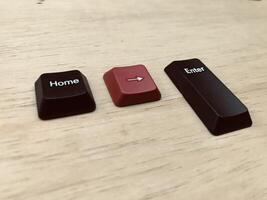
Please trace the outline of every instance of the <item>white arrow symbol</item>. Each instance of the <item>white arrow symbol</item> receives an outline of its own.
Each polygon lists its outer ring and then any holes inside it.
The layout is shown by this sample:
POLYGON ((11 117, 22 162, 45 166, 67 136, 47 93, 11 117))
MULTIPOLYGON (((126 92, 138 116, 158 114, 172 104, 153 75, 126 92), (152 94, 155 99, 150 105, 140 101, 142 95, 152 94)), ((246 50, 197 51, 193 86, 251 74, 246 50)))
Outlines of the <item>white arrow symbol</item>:
POLYGON ((136 78, 132 78, 126 79, 130 82, 131 81, 138 81, 139 82, 143 80, 145 78, 137 76, 136 78))

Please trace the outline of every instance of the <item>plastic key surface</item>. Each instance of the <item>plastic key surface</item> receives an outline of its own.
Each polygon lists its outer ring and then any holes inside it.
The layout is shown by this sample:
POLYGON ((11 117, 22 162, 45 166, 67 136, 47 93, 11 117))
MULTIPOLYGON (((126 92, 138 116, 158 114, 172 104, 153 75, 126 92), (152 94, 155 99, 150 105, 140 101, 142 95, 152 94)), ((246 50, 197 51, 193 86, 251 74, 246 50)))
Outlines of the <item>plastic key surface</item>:
POLYGON ((252 122, 250 115, 247 108, 213 73, 198 59, 189 59, 191 60, 175 61, 165 68, 165 71, 169 77, 202 121, 213 135, 219 135, 251 126, 252 122))
POLYGON ((115 105, 120 107, 148 102, 160 100, 161 98, 161 94, 149 73, 144 65, 134 65, 136 66, 119 67, 115 67, 110 70, 104 74, 104 79, 105 83, 115 105))
POLYGON ((41 119, 50 119, 67 116, 90 112, 95 111, 96 105, 92 93, 86 78, 81 72, 77 70, 71 71, 54 73, 50 73, 42 74, 39 78, 35 83, 36 97, 37 102, 38 114, 41 119))

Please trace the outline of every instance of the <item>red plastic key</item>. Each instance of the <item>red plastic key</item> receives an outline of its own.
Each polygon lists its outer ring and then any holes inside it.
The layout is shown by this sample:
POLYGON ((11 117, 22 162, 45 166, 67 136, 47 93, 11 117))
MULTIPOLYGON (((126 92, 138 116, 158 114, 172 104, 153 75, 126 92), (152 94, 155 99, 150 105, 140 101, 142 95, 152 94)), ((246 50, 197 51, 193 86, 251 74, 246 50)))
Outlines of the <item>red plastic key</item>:
POLYGON ((109 92, 115 105, 119 106, 119 107, 137 104, 148 102, 156 101, 161 99, 161 94, 149 73, 144 65, 134 65, 136 66, 119 67, 115 67, 105 73, 103 77, 109 92))

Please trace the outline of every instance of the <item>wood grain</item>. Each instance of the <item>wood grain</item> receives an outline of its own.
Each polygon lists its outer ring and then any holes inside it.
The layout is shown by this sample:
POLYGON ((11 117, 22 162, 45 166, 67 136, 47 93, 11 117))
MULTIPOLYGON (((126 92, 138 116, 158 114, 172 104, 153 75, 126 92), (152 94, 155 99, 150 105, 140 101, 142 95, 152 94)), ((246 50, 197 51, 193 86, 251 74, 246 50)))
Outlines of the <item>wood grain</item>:
POLYGON ((30 0, 0 0, 0 7, 0 135, 0 200, 7 200, 144 200, 215 200, 262 200, 267 199, 267 71, 267 1, 227 0, 192 0, 188 1, 174 0, 117 0, 113 1, 103 0, 48 0, 44 1, 30 0), (254 123, 253 127, 217 137, 211 135, 163 72, 164 67, 171 61, 199 57, 249 108, 254 123), (36 109, 34 83, 40 74, 47 72, 63 71, 77 69, 87 76, 97 103, 97 110, 93 113, 47 121, 38 120, 36 109), (103 73, 113 66, 131 65, 141 63, 146 65, 162 93, 162 101, 117 109, 113 104, 102 79, 103 73))

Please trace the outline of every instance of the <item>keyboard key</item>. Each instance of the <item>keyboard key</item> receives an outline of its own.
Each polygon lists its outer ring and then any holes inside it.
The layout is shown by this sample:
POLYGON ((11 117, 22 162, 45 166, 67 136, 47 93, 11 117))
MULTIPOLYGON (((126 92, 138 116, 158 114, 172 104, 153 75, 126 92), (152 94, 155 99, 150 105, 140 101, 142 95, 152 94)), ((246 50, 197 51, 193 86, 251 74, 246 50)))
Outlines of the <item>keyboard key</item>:
POLYGON ((251 126, 252 122, 247 108, 214 74, 213 74, 199 59, 189 59, 191 60, 175 61, 165 68, 165 71, 169 77, 182 94, 211 133, 215 135, 219 135, 251 126))
POLYGON ((90 88, 86 78, 81 72, 77 70, 64 72, 54 73, 50 73, 42 74, 39 78, 35 83, 36 97, 39 117, 44 120, 67 116, 84 113, 90 112, 94 111, 96 107, 94 99, 90 88))
POLYGON ((113 68, 104 74, 104 80, 110 94, 115 105, 120 107, 143 103, 148 102, 156 101, 161 99, 161 94, 149 73, 144 65, 134 65, 136 66, 118 67, 113 68))

